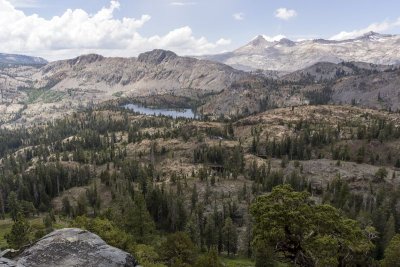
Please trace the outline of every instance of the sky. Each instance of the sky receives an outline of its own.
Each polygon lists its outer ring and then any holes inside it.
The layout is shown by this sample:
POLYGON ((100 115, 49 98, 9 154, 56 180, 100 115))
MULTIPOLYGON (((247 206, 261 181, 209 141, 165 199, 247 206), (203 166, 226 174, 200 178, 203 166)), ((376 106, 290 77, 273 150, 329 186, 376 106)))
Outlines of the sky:
POLYGON ((370 31, 395 34, 400 34, 400 0, 337 0, 333 1, 311 0, 84 0, 57 1, 53 0, 0 0, 0 52, 40 56, 50 60, 70 58, 89 53, 97 53, 107 56, 115 56, 132 57, 149 50, 158 48, 171 50, 181 55, 198 55, 219 53, 233 50, 247 43, 258 35, 263 35, 273 41, 283 37, 296 40, 323 38, 328 39, 347 39, 356 37, 370 31))

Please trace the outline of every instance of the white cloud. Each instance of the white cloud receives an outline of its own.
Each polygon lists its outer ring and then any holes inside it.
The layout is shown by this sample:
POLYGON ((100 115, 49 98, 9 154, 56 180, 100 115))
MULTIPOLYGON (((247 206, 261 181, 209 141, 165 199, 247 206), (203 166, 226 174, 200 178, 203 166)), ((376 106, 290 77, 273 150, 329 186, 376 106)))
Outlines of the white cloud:
POLYGON ((219 39, 216 43, 217 45, 224 46, 229 45, 231 44, 231 40, 230 39, 226 39, 223 38, 219 39))
POLYGON ((347 31, 343 31, 335 35, 330 38, 332 40, 342 40, 355 38, 372 31, 375 32, 383 32, 387 31, 396 27, 400 27, 400 19, 399 17, 396 21, 392 22, 386 21, 379 23, 375 23, 371 24, 365 28, 352 31, 348 32, 347 31))
POLYGON ((275 12, 275 17, 276 17, 283 20, 288 20, 297 16, 297 12, 296 11, 292 9, 282 8, 278 8, 275 12))
POLYGON ((195 5, 198 3, 194 2, 171 2, 170 5, 175 6, 186 6, 195 5))
POLYGON ((38 0, 9 0, 9 1, 14 7, 21 8, 29 8, 40 7, 40 3, 39 5, 38 0))
POLYGON ((172 30, 165 35, 143 36, 138 31, 152 18, 148 15, 143 15, 139 18, 126 18, 118 19, 114 18, 114 11, 121 7, 119 1, 111 1, 109 7, 104 7, 96 13, 92 15, 81 9, 67 10, 60 16, 55 16, 49 19, 43 18, 36 14, 28 15, 14 7, 9 1, 0 0, 0 47, 0 51, 8 53, 20 53, 38 55, 51 60, 71 57, 86 53, 98 53, 108 56, 135 56, 142 52, 157 48, 172 50, 183 55, 194 55, 214 53, 222 51, 224 46, 230 44, 229 40, 221 39, 214 43, 209 41, 204 37, 195 37, 190 27, 187 26, 172 30))
POLYGON ((241 12, 233 14, 233 18, 236 20, 241 21, 245 19, 245 14, 241 12))

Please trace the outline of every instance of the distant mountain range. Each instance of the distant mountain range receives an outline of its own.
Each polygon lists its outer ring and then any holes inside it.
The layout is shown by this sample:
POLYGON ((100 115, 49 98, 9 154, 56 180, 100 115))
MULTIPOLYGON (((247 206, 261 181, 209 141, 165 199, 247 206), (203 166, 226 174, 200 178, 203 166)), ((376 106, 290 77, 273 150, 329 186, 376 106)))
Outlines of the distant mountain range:
MULTIPOLYGON (((262 35, 258 36, 245 45, 233 51, 220 54, 200 56, 196 58, 220 62, 240 70, 249 71, 261 70, 270 76, 280 76, 309 67, 320 62, 338 63, 345 62, 360 62, 371 63, 381 65, 396 65, 400 64, 400 35, 381 34, 374 32, 370 32, 356 38, 345 40, 331 40, 319 39, 299 41, 294 41, 284 38, 278 41, 270 41, 262 35)), ((44 65, 48 63, 45 59, 38 57, 34 57, 22 55, 0 53, 0 65, 44 65)))
POLYGON ((181 57, 170 51, 160 50, 154 50, 140 54, 137 58, 109 58, 95 54, 85 55, 72 59, 52 62, 43 67, 33 75, 34 80, 40 81, 33 86, 40 88, 44 87, 61 91, 78 88, 82 90, 94 90, 98 98, 103 94, 109 95, 116 93, 126 96, 174 93, 179 92, 201 94, 220 91, 226 88, 239 79, 251 75, 220 63, 200 60, 187 57, 181 57))
POLYGON ((25 55, 10 54, 0 53, 0 64, 3 65, 43 65, 49 63, 45 59, 38 57, 25 56, 25 55))
POLYGON ((200 58, 220 62, 226 64, 238 69, 248 71, 259 70, 287 73, 306 68, 318 62, 328 62, 333 63, 348 62, 352 61, 386 65, 391 65, 400 64, 400 35, 389 35, 370 32, 356 38, 342 41, 320 39, 299 41, 294 41, 284 38, 278 41, 269 41, 262 35, 258 36, 246 45, 231 52, 220 54, 200 57, 200 58))
POLYGON ((61 117, 65 114, 90 106, 111 101, 117 103, 133 98, 148 104, 174 105, 187 107, 195 105, 203 114, 212 115, 242 116, 277 107, 296 106, 311 104, 349 104, 378 109, 400 111, 400 97, 398 91, 400 80, 400 65, 392 66, 400 63, 400 36, 370 33, 358 38, 344 41, 317 40, 296 42, 286 39, 270 43, 261 35, 245 46, 226 54, 204 57, 207 61, 189 57, 181 57, 170 51, 156 50, 140 54, 137 58, 104 57, 96 54, 84 55, 71 59, 46 63, 44 59, 21 56, 0 54, 4 66, 0 70, 0 86, 2 90, 0 106, 0 123, 16 123, 27 125, 61 117), (247 72, 242 70, 256 70, 260 68, 264 71, 247 72))
POLYGON ((240 80, 251 80, 255 79, 252 74, 238 70, 221 63, 187 57, 181 57, 170 51, 160 50, 154 50, 141 54, 135 58, 127 58, 105 57, 95 54, 84 55, 71 59, 51 62, 39 68, 35 66, 16 66, 0 68, 0 88, 4 88, 2 101, 5 105, 0 105, 0 122, 12 120, 11 115, 21 114, 21 123, 38 122, 62 116, 66 113, 94 104, 126 97, 146 97, 160 95, 165 95, 197 100, 215 94, 232 87, 240 80), (1 117, 1 113, 10 115, 1 117))

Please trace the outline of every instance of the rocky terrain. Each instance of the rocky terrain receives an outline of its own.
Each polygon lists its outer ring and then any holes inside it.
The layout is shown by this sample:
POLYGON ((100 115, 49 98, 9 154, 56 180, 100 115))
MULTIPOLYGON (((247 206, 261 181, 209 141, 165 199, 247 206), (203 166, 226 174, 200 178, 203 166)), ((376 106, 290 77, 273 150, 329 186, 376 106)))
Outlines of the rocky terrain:
MULTIPOLYGON (((67 114, 103 103, 134 101, 166 107, 177 107, 196 108, 205 115, 230 117, 245 116, 277 107, 298 106, 312 104, 348 104, 377 109, 383 109, 395 111, 400 108, 400 99, 398 94, 399 70, 396 65, 384 65, 397 63, 396 54, 378 64, 359 61, 343 62, 320 58, 310 66, 290 73, 277 71, 244 72, 220 63, 186 57, 181 57, 170 51, 154 50, 143 54, 135 58, 107 58, 100 55, 85 55, 69 60, 51 62, 44 66, 8 66, 0 68, 0 87, 1 91, 0 114, 0 124, 9 127, 37 124, 62 117, 67 114)), ((371 42, 371 50, 375 42, 384 43, 395 40, 397 36, 378 35, 373 33, 348 42, 357 43, 371 42)), ((261 36, 250 44, 255 49, 243 48, 241 53, 263 53, 266 41, 261 36)), ((344 42, 316 40, 317 43, 326 45, 343 44, 344 42)), ((281 39, 285 46, 294 47, 300 44, 281 39)), ((264 62, 273 63, 271 59, 265 57, 264 62)), ((303 59, 307 61, 308 53, 303 59)), ((253 57, 247 54, 248 60, 253 57)))
POLYGON ((201 94, 220 91, 229 86, 235 81, 248 75, 222 64, 176 56, 173 52, 161 50, 155 50, 140 55, 136 58, 105 58, 99 55, 87 55, 70 60, 53 62, 40 69, 33 77, 35 88, 51 88, 56 91, 72 91, 71 95, 77 91, 91 93, 100 99, 102 94, 110 96, 116 93, 121 96, 161 94, 176 92, 180 94, 201 94))
POLYGON ((134 258, 129 254, 121 250, 107 245, 99 236, 84 230, 71 228, 67 228, 52 232, 38 241, 31 247, 27 249, 14 260, 10 260, 2 258, 0 260, 1 266, 18 267, 50 267, 54 266, 65 267, 134 267, 138 265, 134 258))
MULTIPOLYGON (((0 0, 0 46, 4 51, 25 52, 48 57, 52 62, 39 57, 0 53, 0 267, 277 267, 365 266, 400 267, 400 34, 381 34, 368 30, 395 31, 400 27, 400 20, 373 18, 370 4, 341 9, 332 5, 327 8, 283 4, 275 10, 264 4, 263 13, 240 2, 238 10, 231 6, 183 1, 162 1, 163 15, 146 6, 141 16, 128 16, 119 0, 71 7, 63 12, 65 5, 42 5, 41 0, 0 0), (291 37, 311 37, 328 25, 339 33, 328 39, 307 39, 291 40, 282 35, 271 37, 260 35, 233 51, 225 50, 253 24, 252 32, 264 26, 256 20, 273 23, 268 30, 291 32, 291 37), (208 21, 199 26, 196 20, 206 11, 208 21), (353 23, 357 10, 368 17, 353 23), (227 25, 213 25, 212 15, 227 25), (182 17, 188 23, 175 27, 182 17), (376 22, 364 28, 368 18, 376 22), (339 20, 333 13, 343 11, 339 20), (308 25, 315 17, 318 24, 308 25), (222 6, 228 13, 218 11, 222 6)), ((373 10, 375 15, 390 14, 385 10, 373 10)))
POLYGON ((399 92, 400 70, 397 70, 388 72, 375 73, 368 75, 360 75, 339 79, 333 86, 332 103, 340 103, 347 104, 354 103, 361 106, 379 109, 389 109, 395 111, 400 110, 400 97, 399 92))
POLYGON ((278 71, 284 74, 308 67, 316 63, 321 62, 339 63, 345 61, 357 61, 376 64, 391 65, 400 63, 400 36, 396 35, 387 35, 371 32, 354 39, 337 41, 320 39, 300 41, 292 41, 285 38, 278 41, 268 41, 261 35, 256 38, 246 45, 228 53, 203 57, 203 58, 221 62, 246 71, 261 69, 261 70, 278 71))
POLYGON ((202 108, 207 112, 232 116, 249 114, 276 107, 298 106, 312 104, 323 104, 354 105, 362 107, 395 111, 400 110, 400 101, 398 89, 400 69, 394 66, 376 65, 356 62, 335 64, 326 62, 316 64, 303 70, 297 71, 275 80, 267 80, 262 84, 252 81, 248 81, 232 90, 225 90, 211 98, 202 108))
POLYGON ((280 79, 286 81, 296 82, 300 82, 306 80, 317 82, 331 81, 343 77, 347 76, 360 75, 368 75, 374 73, 389 71, 396 69, 396 66, 386 65, 379 65, 371 63, 359 62, 343 62, 338 64, 327 62, 319 62, 315 64, 303 69, 295 71, 291 73, 281 76, 280 79))
MULTIPOLYGON (((230 121, 216 121, 166 118, 141 115, 125 110, 104 107, 81 112, 44 127, 32 127, 29 132, 24 129, 3 130, 0 151, 5 153, 0 164, 7 176, 2 180, 2 188, 8 195, 15 181, 6 178, 14 170, 20 178, 21 188, 27 188, 23 200, 35 202, 35 188, 43 188, 40 196, 57 216, 57 225, 64 220, 72 226, 87 229, 99 235, 109 243, 133 254, 143 267, 161 263, 169 266, 169 258, 164 256, 165 248, 170 246, 168 231, 189 231, 189 225, 197 231, 212 234, 225 227, 216 224, 225 216, 231 216, 238 236, 237 254, 244 255, 250 245, 250 229, 248 207, 258 195, 268 192, 276 185, 287 183, 301 191, 307 190, 317 203, 331 203, 353 218, 358 218, 379 225, 377 204, 400 212, 400 199, 388 199, 398 194, 394 191, 400 183, 400 159, 397 152, 400 148, 400 118, 398 113, 350 106, 328 105, 305 105, 296 107, 276 108, 230 121), (145 205, 150 213, 139 218, 136 208, 128 213, 130 207, 139 207, 140 200, 130 202, 131 188, 137 198, 146 189, 145 205), (151 229, 141 225, 142 218, 154 220, 158 231, 146 230, 147 238, 139 239, 142 229, 151 229), (194 203, 201 203, 194 209, 194 203)), ((100 266, 107 260, 99 255, 113 255, 112 259, 120 263, 120 250, 116 255, 114 248, 106 247, 95 235, 79 230, 63 230, 46 236, 20 255, 13 264, 28 266, 65 266, 72 263, 90 265, 89 259, 100 266)), ((205 237, 199 247, 218 242, 205 237)), ((36 215, 30 215, 29 219, 36 219, 36 215)))
POLYGON ((161 95, 167 94, 183 96, 197 99, 205 95, 219 92, 231 86, 235 82, 251 75, 219 63, 178 56, 173 52, 161 50, 155 50, 150 52, 141 54, 138 58, 106 58, 99 55, 85 55, 69 60, 53 62, 41 68, 32 67, 4 68, 0 70, 0 84, 3 94, 0 110, 5 111, 0 119, 3 123, 11 121, 18 121, 15 123, 40 123, 44 118, 54 119, 72 111, 87 107, 94 104, 122 97, 161 95))

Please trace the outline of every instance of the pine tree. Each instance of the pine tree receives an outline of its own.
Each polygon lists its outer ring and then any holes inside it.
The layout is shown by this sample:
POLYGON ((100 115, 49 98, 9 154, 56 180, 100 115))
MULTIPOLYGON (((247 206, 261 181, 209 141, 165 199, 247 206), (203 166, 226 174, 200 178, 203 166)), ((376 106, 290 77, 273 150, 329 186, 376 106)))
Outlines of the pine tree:
POLYGON ((126 220, 125 225, 127 229, 125 230, 132 232, 134 236, 137 241, 143 243, 150 239, 155 230, 155 225, 153 220, 150 214, 147 209, 145 200, 142 194, 136 192, 134 202, 132 206, 131 201, 126 202, 125 208, 126 210, 126 220))
POLYGON ((53 221, 50 215, 48 213, 43 219, 43 223, 46 229, 46 232, 51 232, 53 229, 53 221))
POLYGON ((195 215, 196 214, 192 215, 190 219, 189 219, 185 228, 185 232, 188 234, 191 239, 193 243, 199 247, 201 247, 201 236, 200 229, 197 216, 195 215))
POLYGON ((86 215, 87 211, 87 198, 85 193, 81 193, 83 194, 80 194, 77 201, 76 214, 77 215, 79 216, 86 215))
POLYGON ((198 195, 196 182, 193 187, 191 198, 191 210, 192 212, 195 208, 198 201, 198 195))
POLYGON ((207 219, 204 231, 205 244, 209 250, 212 247, 217 245, 218 243, 218 235, 215 223, 213 216, 208 216, 207 219))
POLYGON ((365 148, 366 147, 362 146, 357 150, 356 162, 360 164, 363 163, 365 155, 365 148))
POLYGON ((14 222, 18 219, 17 218, 18 213, 22 212, 22 208, 17 198, 17 194, 13 191, 9 193, 8 200, 8 208, 10 212, 11 217, 14 222))
POLYGON ((377 172, 376 171, 375 176, 380 180, 378 181, 382 181, 387 177, 388 173, 389 172, 385 169, 387 168, 382 167, 380 168, 379 168, 377 172))
POLYGON ((31 230, 30 224, 22 214, 23 213, 18 213, 16 217, 16 220, 11 229, 10 233, 6 234, 5 238, 6 238, 8 244, 14 249, 19 249, 30 242, 29 237, 31 230))
POLYGON ((252 241, 253 235, 252 237, 253 227, 251 217, 248 215, 246 215, 245 220, 245 225, 246 227, 244 239, 244 247, 245 255, 249 258, 251 258, 253 252, 252 249, 252 241))
POLYGON ((395 165, 396 168, 400 168, 400 159, 397 159, 395 165))
POLYGON ((400 234, 396 234, 391 240, 385 250, 384 254, 384 258, 380 264, 384 267, 395 267, 400 266, 399 264, 400 252, 400 234))
POLYGON ((355 265, 353 255, 364 255, 359 260, 359 265, 368 266, 368 254, 374 247, 370 239, 356 221, 344 217, 338 209, 328 205, 317 205, 311 204, 309 192, 296 192, 288 185, 282 185, 274 188, 271 194, 261 196, 251 205, 251 210, 255 223, 253 240, 257 248, 263 250, 269 247, 274 248, 275 255, 299 266, 334 266, 355 265), (357 251, 352 250, 357 246, 357 251))
POLYGON ((385 229, 383 235, 383 246, 385 249, 388 245, 390 241, 396 233, 395 224, 395 220, 393 214, 391 214, 387 222, 386 221, 385 229))
POLYGON ((87 190, 87 198, 91 207, 93 208, 94 213, 95 217, 100 209, 101 200, 99 194, 98 195, 97 185, 95 182, 94 185, 87 190))
POLYGON ((216 248, 212 248, 209 252, 204 255, 200 256, 197 260, 194 266, 197 267, 223 267, 224 265, 220 260, 218 257, 218 252, 216 248))
POLYGON ((4 202, 3 193, 2 189, 0 187, 0 217, 1 219, 5 219, 5 206, 4 202))
POLYGON ((72 217, 73 210, 69 200, 68 197, 64 197, 62 200, 62 210, 65 215, 70 217, 71 215, 72 217))
POLYGON ((223 242, 225 250, 228 252, 229 257, 231 253, 236 255, 238 243, 238 238, 236 226, 233 223, 232 219, 229 216, 225 221, 225 223, 223 229, 222 228, 223 234, 223 242))
POLYGON ((193 266, 193 263, 196 256, 196 249, 194 245, 190 239, 185 233, 181 232, 177 232, 167 236, 167 238, 161 245, 160 253, 161 257, 169 267, 186 266, 193 266))

